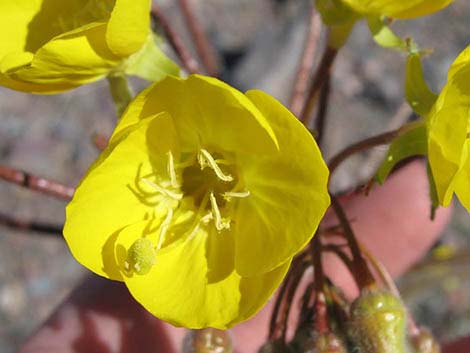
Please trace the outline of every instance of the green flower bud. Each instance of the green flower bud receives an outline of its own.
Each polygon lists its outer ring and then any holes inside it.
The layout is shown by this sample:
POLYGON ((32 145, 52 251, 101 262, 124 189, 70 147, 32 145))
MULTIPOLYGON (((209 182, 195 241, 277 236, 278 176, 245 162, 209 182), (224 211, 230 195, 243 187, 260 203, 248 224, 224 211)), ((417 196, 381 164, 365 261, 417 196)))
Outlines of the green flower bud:
POLYGON ((347 351, 343 342, 338 336, 333 333, 329 333, 321 334, 315 333, 311 328, 307 330, 304 328, 297 331, 295 336, 291 344, 292 350, 297 353, 346 353, 347 351))
POLYGON ((400 300, 390 293, 382 291, 364 291, 352 304, 350 310, 350 321, 348 327, 348 335, 357 352, 364 353, 406 353, 406 335, 405 331, 406 323, 406 309, 400 300))
POLYGON ((186 336, 183 342, 183 353, 232 353, 233 350, 231 338, 228 332, 212 328, 206 328, 199 330, 191 330, 186 336))
POLYGON ((411 345, 416 353, 441 353, 440 345, 430 331, 427 329, 420 328, 420 332, 418 334, 411 337, 410 340, 411 345))

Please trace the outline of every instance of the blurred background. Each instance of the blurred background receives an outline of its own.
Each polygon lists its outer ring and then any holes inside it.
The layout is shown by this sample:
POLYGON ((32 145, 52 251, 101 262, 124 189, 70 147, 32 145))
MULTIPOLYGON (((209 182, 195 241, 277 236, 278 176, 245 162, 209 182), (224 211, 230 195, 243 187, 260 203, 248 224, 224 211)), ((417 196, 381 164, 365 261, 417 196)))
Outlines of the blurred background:
MULTIPOLYGON (((0 163, 56 180, 74 186, 98 154, 91 141, 95 133, 110 135, 116 119, 106 81, 100 81, 60 95, 50 96, 29 95, 0 88, 0 163)), ((309 0, 193 0, 194 7, 211 41, 218 50, 225 80, 242 90, 257 88, 267 91, 285 103, 289 102, 293 81, 307 28, 309 0)), ((0 352, 11 353, 42 322, 73 288, 86 271, 71 256, 61 236, 13 230, 0 225, 0 352)), ((341 50, 334 69, 333 88, 324 145, 326 159, 345 146, 362 138, 394 128, 403 118, 399 114, 403 101, 404 55, 383 49, 374 44, 364 23, 359 22, 345 48, 341 50)), ((470 216, 456 203, 453 220, 440 241, 426 259, 400 280, 402 292, 420 322, 432 328, 441 340, 449 340, 470 332, 470 216)), ((470 12, 470 1, 457 0, 449 8, 432 16, 410 21, 399 21, 392 27, 401 35, 414 37, 422 49, 435 49, 424 61, 426 78, 436 92, 443 86, 449 65, 463 48, 469 44, 468 19, 470 12)), ((61 225, 64 221, 64 202, 0 181, 0 213, 28 221, 38 221, 61 225)), ((333 184, 337 190, 343 190, 369 178, 386 149, 378 149, 349 159, 338 171, 333 184)), ((156 1, 182 36, 190 43, 178 8, 172 0, 156 1)), ((146 86, 144 82, 133 80, 136 92, 146 86)))

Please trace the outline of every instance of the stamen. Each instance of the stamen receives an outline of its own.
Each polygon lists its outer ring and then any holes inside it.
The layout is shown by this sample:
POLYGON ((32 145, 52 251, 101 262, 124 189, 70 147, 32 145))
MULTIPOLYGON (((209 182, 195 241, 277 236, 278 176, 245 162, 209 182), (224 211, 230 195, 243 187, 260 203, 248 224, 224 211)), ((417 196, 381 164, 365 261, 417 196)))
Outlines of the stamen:
POLYGON ((197 223, 187 238, 188 241, 194 238, 199 230, 200 228, 200 223, 197 223))
POLYGON ((143 178, 141 180, 146 184, 151 187, 155 189, 155 190, 163 195, 171 198, 176 200, 180 200, 183 198, 183 194, 178 193, 164 188, 157 184, 147 179, 143 178))
POLYGON ((229 191, 222 194, 223 198, 228 201, 229 201, 233 198, 245 198, 249 196, 250 194, 251 193, 247 190, 245 191, 237 192, 229 191))
POLYGON ((217 202, 215 196, 213 192, 210 193, 210 198, 212 213, 212 215, 214 218, 216 228, 218 231, 222 231, 224 229, 229 229, 230 227, 230 220, 223 219, 221 215, 220 210, 217 204, 217 202))
POLYGON ((156 251, 160 249, 165 239, 166 234, 172 220, 173 216, 173 211, 172 207, 167 209, 167 214, 165 220, 161 223, 159 236, 158 243, 156 249, 156 251))
POLYGON ((201 149, 199 154, 198 155, 198 161, 200 165, 201 169, 203 169, 207 166, 208 166, 212 169, 213 169, 217 177, 221 180, 227 182, 233 181, 233 177, 232 176, 228 174, 224 174, 224 173, 220 168, 217 163, 212 156, 207 150, 203 149, 201 149))
POLYGON ((171 151, 169 151, 168 154, 168 163, 167 167, 169 176, 170 176, 171 186, 175 188, 179 187, 179 185, 177 181, 176 169, 175 168, 174 159, 173 155, 171 151))

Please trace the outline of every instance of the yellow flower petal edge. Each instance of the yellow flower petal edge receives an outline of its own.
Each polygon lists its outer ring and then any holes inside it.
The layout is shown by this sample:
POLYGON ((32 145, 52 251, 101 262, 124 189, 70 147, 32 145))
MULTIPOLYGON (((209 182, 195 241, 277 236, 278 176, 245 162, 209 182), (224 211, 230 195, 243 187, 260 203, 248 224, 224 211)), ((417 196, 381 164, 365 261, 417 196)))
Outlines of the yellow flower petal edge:
POLYGON ((470 131, 470 47, 467 47, 459 56, 449 70, 448 80, 427 117, 428 131, 428 152, 429 162, 436 188, 439 203, 444 206, 448 206, 454 193, 455 193, 466 209, 470 211, 470 163, 469 159, 470 131))
POLYGON ((343 0, 343 2, 359 13, 366 16, 373 15, 383 15, 394 18, 401 19, 405 19, 414 18, 431 14, 440 10, 448 6, 454 0, 396 0, 392 1, 388 0, 370 0, 366 1, 362 0, 343 0))
POLYGON ((258 311, 281 281, 291 260, 311 239, 329 204, 327 188, 328 172, 314 139, 293 115, 276 100, 259 91, 250 91, 244 94, 216 79, 197 75, 184 79, 169 77, 143 91, 128 107, 106 149, 85 175, 67 209, 64 236, 75 258, 94 272, 112 279, 124 281, 139 302, 157 316, 174 324, 193 328, 208 327, 226 328, 246 319, 258 311))
POLYGON ((0 85, 19 91, 48 94, 61 92, 100 79, 114 71, 127 72, 152 80, 159 80, 167 74, 179 75, 178 67, 157 48, 149 27, 150 0, 136 0, 131 3, 126 0, 49 0, 33 1, 25 0, 11 1, 1 0, 0 5, 0 85), (152 60, 144 60, 141 55, 152 56, 152 60))

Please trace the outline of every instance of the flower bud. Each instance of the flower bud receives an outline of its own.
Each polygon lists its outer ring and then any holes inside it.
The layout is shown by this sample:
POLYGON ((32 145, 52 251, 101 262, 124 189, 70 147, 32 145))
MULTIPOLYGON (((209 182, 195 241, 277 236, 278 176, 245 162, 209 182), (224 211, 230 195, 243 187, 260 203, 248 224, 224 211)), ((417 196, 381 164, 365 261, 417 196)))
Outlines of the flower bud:
POLYGON ((440 345, 430 331, 427 329, 420 328, 419 333, 411 337, 410 340, 411 345, 416 353, 441 353, 440 345))
POLYGON ((291 344, 292 350, 296 353, 346 353, 347 351, 343 342, 336 334, 330 332, 322 334, 317 333, 312 330, 300 329, 302 330, 298 330, 291 344))
POLYGON ((404 306, 400 300, 390 293, 382 291, 364 291, 352 304, 350 310, 350 321, 348 327, 348 335, 352 343, 359 352, 364 353, 404 353, 406 350, 406 336, 405 332, 406 320, 406 311, 404 306))
POLYGON ((228 332, 212 328, 206 328, 199 330, 191 330, 186 336, 183 343, 183 353, 232 353, 233 351, 231 338, 228 332))
POLYGON ((261 346, 258 351, 258 353, 293 353, 296 352, 292 350, 291 347, 285 345, 285 343, 278 339, 276 340, 268 341, 261 346))

